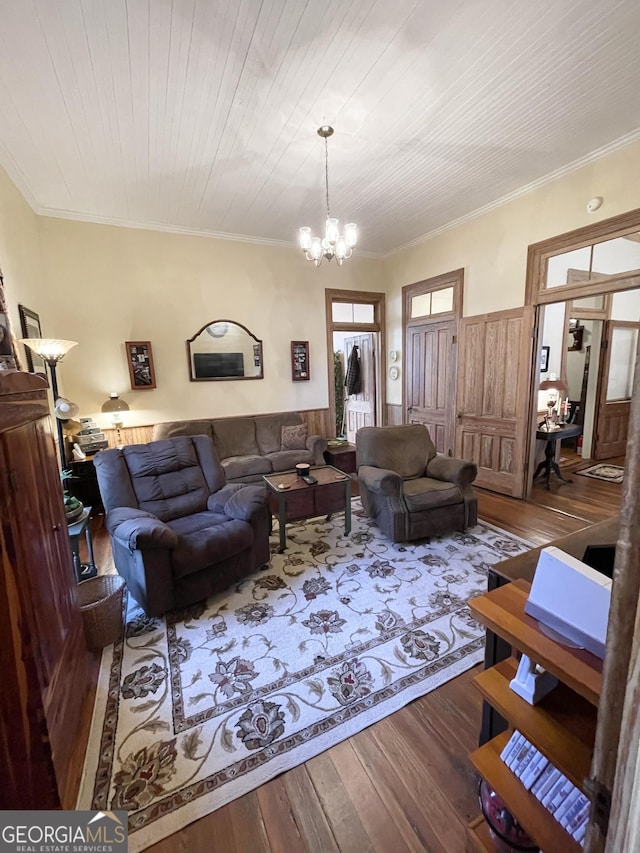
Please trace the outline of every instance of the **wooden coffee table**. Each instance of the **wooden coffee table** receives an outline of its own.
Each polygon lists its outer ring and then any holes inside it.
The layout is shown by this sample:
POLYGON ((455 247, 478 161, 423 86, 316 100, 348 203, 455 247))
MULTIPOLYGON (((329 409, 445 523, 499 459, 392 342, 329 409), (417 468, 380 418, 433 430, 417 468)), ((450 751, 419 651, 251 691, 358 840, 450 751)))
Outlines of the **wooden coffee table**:
POLYGON ((310 474, 317 480, 317 484, 309 485, 294 471, 263 476, 269 493, 269 509, 279 520, 280 554, 286 549, 286 523, 297 520, 323 515, 330 517, 334 512, 344 511, 345 515, 344 531, 347 536, 351 530, 351 478, 333 466, 327 465, 310 469, 310 474))

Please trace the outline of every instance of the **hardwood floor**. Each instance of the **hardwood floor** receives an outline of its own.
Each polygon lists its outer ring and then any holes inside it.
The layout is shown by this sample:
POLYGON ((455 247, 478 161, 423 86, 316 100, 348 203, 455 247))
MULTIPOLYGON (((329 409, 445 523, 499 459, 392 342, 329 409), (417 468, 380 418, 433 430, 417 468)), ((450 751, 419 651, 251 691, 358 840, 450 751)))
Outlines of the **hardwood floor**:
MULTIPOLYGON (((462 853, 465 849, 467 824, 479 814, 476 777, 466 754, 477 746, 482 700, 470 681, 478 668, 462 675, 369 728, 149 848, 154 853, 214 851, 218 853, 327 853, 338 850, 344 853, 422 851, 433 853, 462 853)), ((478 490, 480 517, 537 545, 619 513, 623 486, 573 475, 574 469, 587 466, 587 461, 577 458, 561 470, 574 481, 564 485, 553 478, 550 489, 536 485, 529 503, 478 490)), ((105 569, 112 561, 102 516, 92 522, 97 563, 105 569)))

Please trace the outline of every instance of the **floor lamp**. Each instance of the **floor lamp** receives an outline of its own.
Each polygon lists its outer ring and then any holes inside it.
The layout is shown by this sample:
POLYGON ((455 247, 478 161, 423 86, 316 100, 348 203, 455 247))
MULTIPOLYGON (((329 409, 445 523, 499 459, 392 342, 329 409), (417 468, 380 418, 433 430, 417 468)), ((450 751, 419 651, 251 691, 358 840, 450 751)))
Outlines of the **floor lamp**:
MULTIPOLYGON (((78 344, 74 341, 54 339, 24 338, 19 341, 31 349, 45 361, 49 368, 51 375, 51 387, 55 405, 59 396, 56 372, 58 363, 62 360, 68 351, 78 344)), ((66 460, 63 429, 61 420, 55 417, 58 435, 58 444, 62 471, 66 469, 66 460)))

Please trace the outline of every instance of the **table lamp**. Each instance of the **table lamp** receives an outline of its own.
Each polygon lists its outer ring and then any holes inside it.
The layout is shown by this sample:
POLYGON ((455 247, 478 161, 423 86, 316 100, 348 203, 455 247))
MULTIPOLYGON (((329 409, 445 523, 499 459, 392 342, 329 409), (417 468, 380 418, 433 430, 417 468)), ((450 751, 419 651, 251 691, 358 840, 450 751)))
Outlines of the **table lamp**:
POLYGON ((122 449, 121 434, 121 429, 123 425, 123 421, 122 412, 131 410, 129 406, 124 400, 120 399, 117 392, 111 392, 109 398, 102 404, 101 411, 104 413, 110 413, 111 417, 112 423, 117 432, 117 443, 118 449, 122 449))
MULTIPOLYGON (((69 350, 76 346, 78 342, 58 339, 24 338, 19 341, 27 346, 43 359, 48 366, 51 374, 51 386, 55 406, 60 398, 59 397, 56 371, 58 363, 62 360, 69 350)), ((56 421, 58 436, 58 444, 62 470, 66 469, 66 460, 62 420, 56 416, 56 421)))
POLYGON ((548 411, 545 417, 546 424, 545 428, 548 430, 554 428, 552 425, 553 410, 557 408, 558 418, 560 414, 560 391, 567 391, 567 384, 562 380, 557 378, 556 373, 551 373, 548 379, 540 383, 539 390, 547 392, 547 401, 546 403, 548 411))

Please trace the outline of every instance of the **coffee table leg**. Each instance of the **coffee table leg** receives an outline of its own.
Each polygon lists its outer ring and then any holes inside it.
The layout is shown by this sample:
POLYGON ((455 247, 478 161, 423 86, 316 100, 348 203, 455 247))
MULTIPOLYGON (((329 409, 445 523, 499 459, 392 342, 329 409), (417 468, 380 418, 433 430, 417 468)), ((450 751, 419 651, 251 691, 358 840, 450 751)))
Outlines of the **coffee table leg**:
POLYGON ((283 553, 286 549, 286 515, 285 496, 283 493, 279 493, 278 498, 279 502, 278 507, 279 533, 279 542, 280 544, 279 553, 283 553))
POLYGON ((351 531, 351 481, 349 477, 345 484, 345 535, 349 535, 351 531))

